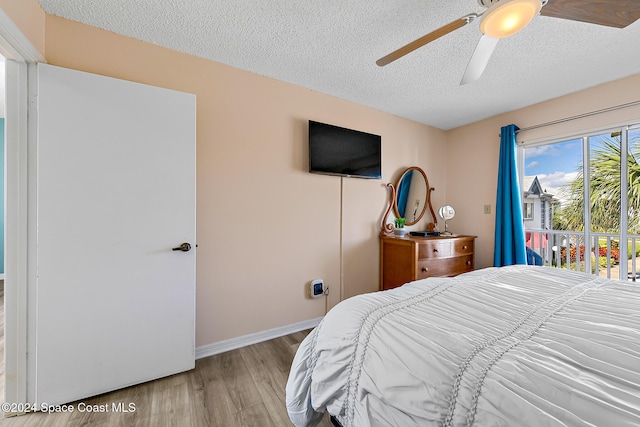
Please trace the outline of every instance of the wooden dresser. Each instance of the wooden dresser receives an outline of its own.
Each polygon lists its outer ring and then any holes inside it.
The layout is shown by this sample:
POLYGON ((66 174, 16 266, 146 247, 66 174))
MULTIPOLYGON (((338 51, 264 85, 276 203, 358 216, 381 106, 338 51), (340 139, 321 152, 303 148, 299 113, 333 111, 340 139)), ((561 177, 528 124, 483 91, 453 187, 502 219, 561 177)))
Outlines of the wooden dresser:
POLYGON ((454 276, 474 269, 474 242, 475 236, 454 235, 450 236, 423 237, 409 236, 402 237, 392 236, 382 236, 380 252, 380 289, 385 290, 400 286, 408 282, 429 277, 448 276, 454 276))

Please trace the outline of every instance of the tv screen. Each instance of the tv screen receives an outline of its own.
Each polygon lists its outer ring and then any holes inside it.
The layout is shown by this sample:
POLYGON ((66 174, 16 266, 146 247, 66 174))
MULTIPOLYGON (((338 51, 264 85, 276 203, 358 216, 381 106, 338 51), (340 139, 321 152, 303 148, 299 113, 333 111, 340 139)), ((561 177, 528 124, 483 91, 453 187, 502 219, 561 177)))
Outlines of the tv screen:
POLYGON ((381 179, 381 136, 309 120, 309 172, 316 173, 360 178, 381 179))

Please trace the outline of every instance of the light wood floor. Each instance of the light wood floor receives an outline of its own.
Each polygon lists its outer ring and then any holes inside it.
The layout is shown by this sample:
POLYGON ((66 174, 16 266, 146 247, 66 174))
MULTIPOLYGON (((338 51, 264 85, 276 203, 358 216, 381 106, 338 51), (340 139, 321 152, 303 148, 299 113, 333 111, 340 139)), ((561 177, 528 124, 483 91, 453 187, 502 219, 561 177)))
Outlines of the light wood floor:
MULTIPOLYGON (((125 413, 92 413, 82 412, 52 414, 32 413, 22 416, 0 419, 0 427, 36 426, 59 427, 66 426, 117 426, 121 427, 138 426, 181 426, 267 427, 291 426, 285 407, 285 387, 291 362, 299 344, 309 331, 305 331, 196 361, 196 368, 191 371, 81 401, 87 405, 107 405, 111 411, 112 404, 124 403, 125 408, 129 403, 135 404, 135 412, 125 413)), ((327 415, 320 426, 327 427, 332 425, 327 415)), ((79 402, 75 402, 73 407, 78 408, 79 402)))

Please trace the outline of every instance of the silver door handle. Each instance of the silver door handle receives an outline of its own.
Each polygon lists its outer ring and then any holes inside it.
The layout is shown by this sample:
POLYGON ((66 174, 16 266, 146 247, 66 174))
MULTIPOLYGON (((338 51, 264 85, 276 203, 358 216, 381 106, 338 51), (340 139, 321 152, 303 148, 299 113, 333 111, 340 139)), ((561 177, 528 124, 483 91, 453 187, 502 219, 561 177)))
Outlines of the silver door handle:
POLYGON ((173 251, 178 251, 187 252, 191 250, 191 246, 190 244, 185 242, 186 243, 182 243, 180 246, 172 248, 173 251))

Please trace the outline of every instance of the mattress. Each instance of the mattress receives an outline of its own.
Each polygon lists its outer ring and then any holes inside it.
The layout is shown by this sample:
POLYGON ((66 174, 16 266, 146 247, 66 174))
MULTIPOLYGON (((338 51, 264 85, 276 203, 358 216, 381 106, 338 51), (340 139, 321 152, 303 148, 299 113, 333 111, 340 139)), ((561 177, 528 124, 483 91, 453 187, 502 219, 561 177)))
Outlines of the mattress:
POLYGON ((391 426, 640 426, 640 284, 605 279, 577 272, 538 266, 512 266, 479 270, 451 278, 431 278, 410 283, 396 289, 357 296, 343 301, 331 310, 301 344, 294 358, 286 388, 286 405, 291 420, 297 427, 317 425, 327 411, 345 427, 391 426))

